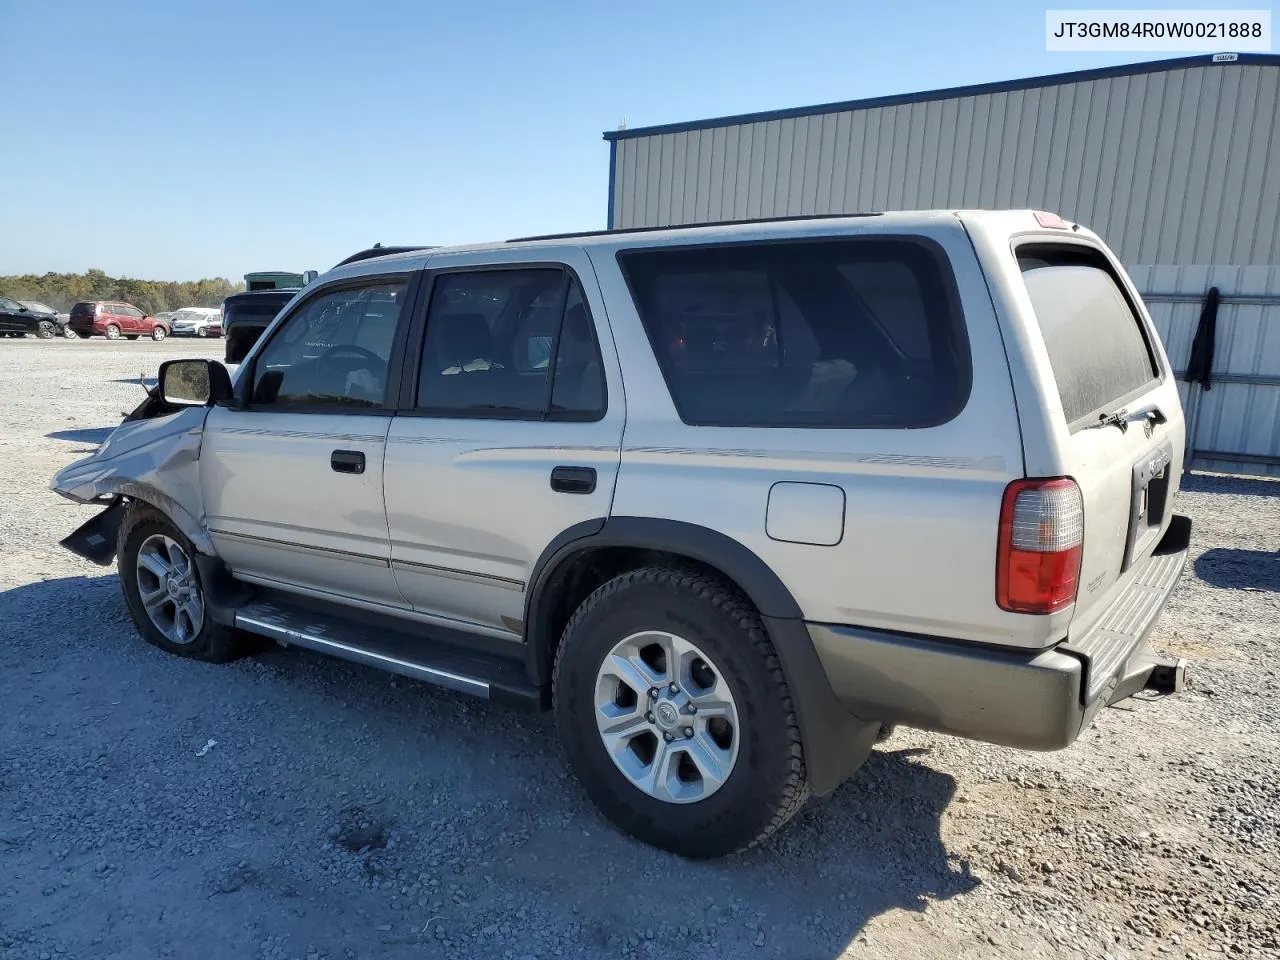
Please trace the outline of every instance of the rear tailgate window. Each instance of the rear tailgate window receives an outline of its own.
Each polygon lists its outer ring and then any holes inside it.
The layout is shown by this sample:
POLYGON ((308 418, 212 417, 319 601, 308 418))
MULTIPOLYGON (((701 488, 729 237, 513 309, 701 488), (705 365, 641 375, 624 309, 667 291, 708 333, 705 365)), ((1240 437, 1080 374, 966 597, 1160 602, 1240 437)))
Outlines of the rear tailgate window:
POLYGON ((787 427, 926 427, 946 422, 958 414, 968 398, 971 374, 967 337, 950 266, 941 250, 923 238, 903 238, 793 240, 629 250, 618 257, 674 402, 684 423, 700 425, 787 427))
POLYGON ((283 307, 287 300, 279 301, 273 299, 267 302, 236 303, 230 302, 225 305, 224 322, 229 325, 234 324, 246 324, 265 327, 271 322, 283 307))
POLYGON ((1102 254, 1089 248, 1059 245, 1026 245, 1017 249, 1019 264, 1047 350, 1067 423, 1074 425, 1095 417, 1150 389, 1158 380, 1159 370, 1144 327, 1102 254))

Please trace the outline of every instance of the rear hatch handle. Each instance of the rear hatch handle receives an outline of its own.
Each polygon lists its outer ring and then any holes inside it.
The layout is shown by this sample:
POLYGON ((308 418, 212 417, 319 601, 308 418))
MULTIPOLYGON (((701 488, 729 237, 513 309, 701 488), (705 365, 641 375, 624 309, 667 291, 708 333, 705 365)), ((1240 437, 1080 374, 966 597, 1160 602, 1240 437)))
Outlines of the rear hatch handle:
POLYGON ((1158 406, 1153 404, 1134 411, 1122 408, 1112 412, 1099 414, 1097 421, 1088 425, 1089 429, 1114 426, 1126 433, 1130 422, 1144 421, 1146 434, 1150 436, 1155 427, 1166 422, 1168 418, 1158 406))

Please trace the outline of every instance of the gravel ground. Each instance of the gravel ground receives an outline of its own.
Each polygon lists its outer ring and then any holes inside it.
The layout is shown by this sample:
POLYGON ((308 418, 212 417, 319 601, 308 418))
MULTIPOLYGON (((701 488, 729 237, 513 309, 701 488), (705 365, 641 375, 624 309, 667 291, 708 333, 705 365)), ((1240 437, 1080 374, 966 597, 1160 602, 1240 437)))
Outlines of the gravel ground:
POLYGON ((500 707, 306 652, 280 649, 224 667, 171 658, 136 638, 112 574, 60 550, 55 543, 90 514, 46 490, 54 470, 89 451, 142 395, 133 379, 170 356, 221 354, 221 342, 0 341, 1 536, 9 551, 0 568, 0 959, 55 958, 637 957, 686 958, 893 956, 938 957, 1280 956, 1280 685, 1276 649, 1280 607, 1280 482, 1197 476, 1177 501, 1196 521, 1194 560, 1159 629, 1158 646, 1194 660, 1194 691, 1105 711, 1072 749, 1035 755, 901 730, 835 795, 812 803, 776 841, 747 855, 709 864, 688 863, 625 839, 604 823, 568 774, 549 718, 500 707))

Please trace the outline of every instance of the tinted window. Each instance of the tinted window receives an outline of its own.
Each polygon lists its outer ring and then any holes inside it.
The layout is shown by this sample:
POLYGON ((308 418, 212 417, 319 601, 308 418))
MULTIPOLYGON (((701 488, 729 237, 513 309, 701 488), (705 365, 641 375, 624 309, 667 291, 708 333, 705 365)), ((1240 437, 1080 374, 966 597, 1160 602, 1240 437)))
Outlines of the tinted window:
POLYGON ((0 297, 0 309, 16 312, 20 309, 20 305, 15 301, 7 299, 9 298, 0 297))
POLYGON ((270 323, 288 301, 271 299, 266 301, 257 300, 236 302, 232 301, 226 302, 224 308, 224 321, 229 325, 237 323, 256 324, 264 327, 270 323))
POLYGON ((254 365, 252 403, 283 406, 381 407, 386 394, 390 354, 407 287, 406 283, 381 283, 357 287, 347 287, 315 296, 293 313, 262 351, 254 365))
POLYGON ((95 311, 95 304, 91 302, 76 302, 73 306, 70 312, 71 317, 83 317, 92 316, 95 311))
POLYGON ((469 272, 443 275, 435 280, 429 308, 417 401, 417 407, 446 415, 528 418, 597 419, 605 408, 604 378, 590 314, 576 281, 558 268, 469 272))
POLYGON ((913 240, 830 240, 737 244, 706 248, 677 247, 621 253, 619 257, 650 340, 680 415, 687 423, 711 425, 917 427, 945 422, 961 410, 970 387, 967 343, 949 268, 934 247, 913 240))
POLYGON ((1103 410, 1155 380, 1158 370, 1141 325, 1101 255, 1093 251, 1056 247, 1031 246, 1018 249, 1019 263, 1047 349, 1067 423, 1103 410))

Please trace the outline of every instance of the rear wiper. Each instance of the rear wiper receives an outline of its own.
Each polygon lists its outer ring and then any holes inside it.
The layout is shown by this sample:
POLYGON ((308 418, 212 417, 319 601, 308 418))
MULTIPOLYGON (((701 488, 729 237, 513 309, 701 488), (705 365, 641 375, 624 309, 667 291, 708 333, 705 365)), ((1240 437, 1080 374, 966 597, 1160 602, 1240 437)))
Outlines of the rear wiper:
POLYGON ((1110 413, 1106 413, 1100 414, 1097 421, 1089 425, 1089 428, 1097 428, 1111 426, 1116 426, 1123 432, 1127 432, 1130 418, 1128 408, 1122 408, 1110 413))

